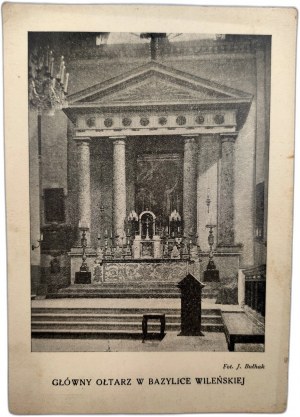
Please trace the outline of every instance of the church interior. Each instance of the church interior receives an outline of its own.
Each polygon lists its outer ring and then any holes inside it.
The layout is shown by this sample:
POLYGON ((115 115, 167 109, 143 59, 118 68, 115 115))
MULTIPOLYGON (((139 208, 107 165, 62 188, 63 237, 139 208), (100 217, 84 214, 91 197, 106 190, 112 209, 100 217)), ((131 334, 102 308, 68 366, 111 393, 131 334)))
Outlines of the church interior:
MULTIPOLYGON (((183 328, 183 308, 196 308, 201 327, 192 336, 203 334, 211 341, 204 349, 213 350, 213 334, 224 339, 225 349, 264 349, 264 325, 266 305, 266 272, 269 122, 271 62, 271 38, 267 36, 178 34, 158 33, 30 32, 28 36, 29 84, 29 164, 32 330, 33 339, 88 336, 109 339, 123 338, 123 350, 129 349, 126 340, 152 332, 154 338, 160 328, 161 343, 171 337, 167 350, 190 349, 176 337, 183 328), (189 281, 191 277, 191 289, 185 293, 189 281), (188 304, 184 304, 184 293, 188 304)), ((162 345, 153 344, 153 350, 163 350, 162 345)), ((140 343, 131 349, 142 349, 140 343)))

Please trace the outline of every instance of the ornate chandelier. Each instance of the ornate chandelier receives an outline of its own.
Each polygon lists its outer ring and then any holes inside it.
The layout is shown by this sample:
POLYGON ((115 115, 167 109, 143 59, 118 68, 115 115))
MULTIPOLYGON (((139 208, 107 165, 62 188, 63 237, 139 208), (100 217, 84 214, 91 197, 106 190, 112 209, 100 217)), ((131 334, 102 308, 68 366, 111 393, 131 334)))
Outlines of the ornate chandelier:
POLYGON ((29 52, 29 93, 29 105, 31 109, 36 110, 40 113, 45 113, 49 115, 54 115, 55 111, 62 108, 66 101, 69 76, 67 72, 63 55, 60 60, 54 57, 53 51, 48 48, 37 47, 29 52))

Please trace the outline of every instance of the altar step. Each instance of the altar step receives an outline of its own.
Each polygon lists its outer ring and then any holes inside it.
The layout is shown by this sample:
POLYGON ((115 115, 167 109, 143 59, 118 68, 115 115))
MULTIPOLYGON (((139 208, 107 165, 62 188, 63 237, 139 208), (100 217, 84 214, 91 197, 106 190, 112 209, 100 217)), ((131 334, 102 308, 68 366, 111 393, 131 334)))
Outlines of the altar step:
MULTIPOLYGON (((122 282, 112 283, 107 282, 99 284, 77 284, 58 290, 58 292, 48 294, 46 298, 180 298, 180 292, 175 283, 157 282, 138 283, 136 282, 122 282)), ((217 297, 218 291, 218 285, 214 283, 209 283, 202 289, 202 299, 213 299, 217 297)))
MULTIPOLYGON (((37 336, 52 337, 61 335, 65 337, 72 334, 76 335, 93 334, 105 335, 111 337, 123 335, 141 335, 143 314, 166 314, 166 332, 171 331, 175 331, 179 333, 181 328, 180 309, 144 308, 61 308, 32 308, 31 327, 32 335, 37 336)), ((223 324, 220 310, 216 309, 202 309, 202 332, 223 332, 223 324)), ((160 323, 156 321, 148 321, 148 331, 158 333, 160 329, 160 323)))

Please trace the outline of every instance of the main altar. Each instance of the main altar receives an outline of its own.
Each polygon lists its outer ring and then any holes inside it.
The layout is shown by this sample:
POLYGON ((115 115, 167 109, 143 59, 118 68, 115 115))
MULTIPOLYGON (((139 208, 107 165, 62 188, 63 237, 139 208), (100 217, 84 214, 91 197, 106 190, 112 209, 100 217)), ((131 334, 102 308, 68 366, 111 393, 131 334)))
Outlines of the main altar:
POLYGON ((124 231, 121 236, 110 234, 105 230, 103 236, 99 232, 97 238, 97 247, 95 251, 87 247, 86 231, 88 227, 80 225, 82 231, 81 248, 73 249, 70 254, 72 259, 72 267, 71 276, 75 276, 77 270, 91 271, 91 283, 97 284, 105 282, 120 282, 128 281, 141 282, 150 281, 157 282, 161 281, 176 282, 193 267, 198 258, 198 251, 191 237, 183 236, 181 215, 174 209, 165 223, 161 217, 158 218, 151 210, 145 210, 138 215, 134 210, 129 213, 124 231))
POLYGON ((71 261, 71 283, 75 282, 75 273, 85 269, 91 273, 91 283, 124 280, 140 281, 155 280, 178 282, 188 271, 201 279, 208 265, 219 270, 222 277, 237 276, 242 248, 235 242, 235 143, 247 116, 252 98, 249 94, 170 68, 154 60, 123 75, 74 94, 68 97, 68 103, 63 109, 69 119, 68 132, 69 153, 75 157, 69 159, 69 176, 72 180, 69 192, 74 206, 72 218, 78 224, 76 241, 69 253, 71 261), (215 234, 213 244, 208 246, 208 226, 212 226, 215 234), (85 245, 83 257, 82 232, 83 228, 85 245))

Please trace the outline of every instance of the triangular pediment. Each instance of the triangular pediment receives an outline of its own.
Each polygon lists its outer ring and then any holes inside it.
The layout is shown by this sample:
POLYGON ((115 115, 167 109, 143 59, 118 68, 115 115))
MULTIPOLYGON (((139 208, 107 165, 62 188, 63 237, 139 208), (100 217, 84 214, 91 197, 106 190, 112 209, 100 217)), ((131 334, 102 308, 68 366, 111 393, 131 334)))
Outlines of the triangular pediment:
POLYGON ((193 100, 195 101, 208 99, 214 97, 226 97, 220 93, 216 95, 215 93, 204 88, 193 89, 188 86, 182 86, 173 81, 167 79, 163 79, 160 74, 153 74, 144 81, 136 81, 136 84, 115 93, 103 97, 102 100, 114 103, 128 103, 145 102, 149 103, 166 102, 179 102, 187 100, 193 100))
POLYGON ((193 75, 182 72, 153 61, 124 74, 106 81, 74 94, 68 98, 69 107, 100 106, 134 105, 141 104, 146 105, 167 103, 197 103, 205 101, 211 102, 241 101, 246 101, 251 100, 251 96, 248 94, 193 75))

